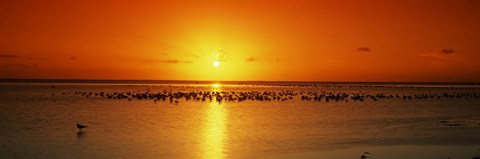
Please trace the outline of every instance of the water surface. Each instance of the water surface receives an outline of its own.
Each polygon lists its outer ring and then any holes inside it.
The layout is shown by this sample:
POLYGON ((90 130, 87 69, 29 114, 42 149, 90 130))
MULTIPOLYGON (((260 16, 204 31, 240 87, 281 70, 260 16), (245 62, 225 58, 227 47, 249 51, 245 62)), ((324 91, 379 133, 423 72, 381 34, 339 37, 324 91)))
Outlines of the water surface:
POLYGON ((132 81, 125 83, 92 82, 80 83, 0 83, 0 158, 206 158, 210 159, 241 158, 358 158, 365 152, 369 152, 373 158, 410 158, 414 159, 459 158, 469 159, 476 155, 480 146, 480 99, 467 97, 416 99, 406 100, 399 98, 357 101, 324 101, 302 100, 301 96, 311 92, 357 93, 395 95, 432 94, 480 94, 480 90, 475 85, 443 84, 439 85, 398 83, 343 83, 339 84, 331 83, 230 83, 213 85, 212 83, 137 83, 132 81), (107 93, 122 92, 161 92, 166 90, 176 92, 208 91, 217 92, 270 92, 291 91, 299 94, 287 101, 278 100, 262 101, 258 100, 232 101, 201 101, 178 98, 175 102, 145 99, 111 99, 93 94, 103 92, 107 93), (74 127, 77 122, 90 126, 81 131, 74 127), (74 92, 93 92, 88 97, 74 92))

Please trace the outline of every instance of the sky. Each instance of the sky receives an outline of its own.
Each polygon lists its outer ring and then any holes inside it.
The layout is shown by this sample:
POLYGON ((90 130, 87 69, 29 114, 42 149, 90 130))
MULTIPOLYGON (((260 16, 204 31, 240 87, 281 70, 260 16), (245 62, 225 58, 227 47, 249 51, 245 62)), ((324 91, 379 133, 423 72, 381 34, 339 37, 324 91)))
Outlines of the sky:
POLYGON ((53 79, 191 80, 276 81, 355 81, 436 82, 480 82, 480 1, 476 0, 312 0, 278 1, 254 0, 232 1, 228 0, 216 1, 207 0, 197 1, 133 1, 111 0, 96 1, 32 0, 1 0, 0 8, 0 78, 53 79))

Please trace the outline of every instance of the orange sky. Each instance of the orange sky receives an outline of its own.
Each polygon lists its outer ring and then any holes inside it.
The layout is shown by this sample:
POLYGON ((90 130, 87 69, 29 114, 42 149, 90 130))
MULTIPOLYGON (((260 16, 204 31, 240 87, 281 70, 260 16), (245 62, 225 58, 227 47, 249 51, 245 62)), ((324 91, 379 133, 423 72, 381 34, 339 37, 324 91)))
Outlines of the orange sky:
POLYGON ((480 0, 400 0, 396 1, 374 0, 361 1, 353 0, 307 1, 303 0, 287 1, 181 1, 98 1, 2 0, 0 6, 0 78, 118 79, 199 80, 227 80, 336 81, 461 81, 480 82, 480 0), (212 65, 215 60, 221 61, 219 68, 212 65))

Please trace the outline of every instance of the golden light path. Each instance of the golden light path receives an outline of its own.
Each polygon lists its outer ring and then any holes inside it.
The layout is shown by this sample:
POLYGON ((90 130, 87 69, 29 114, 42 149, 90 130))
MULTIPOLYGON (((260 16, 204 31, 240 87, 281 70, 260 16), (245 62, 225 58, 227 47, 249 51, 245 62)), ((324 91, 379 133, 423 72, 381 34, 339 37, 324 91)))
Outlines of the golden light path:
MULTIPOLYGON (((226 142, 227 134, 227 130, 226 126, 228 118, 227 110, 222 106, 222 103, 219 103, 214 100, 210 104, 207 109, 205 121, 204 122, 202 144, 203 153, 202 158, 207 159, 222 159, 226 158, 225 146, 226 142)), ((212 84, 212 91, 220 91, 221 85, 219 84, 212 84)))

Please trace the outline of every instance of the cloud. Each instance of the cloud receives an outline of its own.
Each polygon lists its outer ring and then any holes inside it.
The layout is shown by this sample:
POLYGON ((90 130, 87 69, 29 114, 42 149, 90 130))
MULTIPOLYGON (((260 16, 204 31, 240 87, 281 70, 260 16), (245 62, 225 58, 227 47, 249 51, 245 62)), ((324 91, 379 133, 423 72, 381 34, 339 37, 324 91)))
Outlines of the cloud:
POLYGON ((188 60, 182 61, 175 59, 170 59, 168 60, 162 60, 159 62, 164 63, 174 64, 185 63, 195 63, 192 61, 188 60))
POLYGON ((9 63, 1 65, 4 67, 15 68, 20 68, 24 69, 29 68, 37 68, 38 66, 39 65, 35 63, 31 65, 23 63, 18 63, 14 64, 9 63))
POLYGON ((19 58, 24 59, 33 60, 33 57, 27 56, 26 57, 17 55, 15 54, 11 54, 5 53, 7 54, 0 54, 0 58, 19 58))
POLYGON ((179 60, 174 59, 171 59, 167 60, 163 60, 160 62, 165 63, 175 64, 179 63, 179 60))
POLYGON ((193 61, 187 60, 182 61, 175 59, 169 59, 167 60, 160 60, 161 63, 163 63, 176 64, 181 63, 195 63, 193 61))
POLYGON ((440 49, 442 50, 434 51, 428 51, 424 53, 417 54, 417 56, 419 56, 428 59, 436 61, 449 62, 458 62, 458 60, 456 54, 454 54, 454 50, 450 49, 440 49))
POLYGON ((189 63, 194 63, 194 62, 190 60, 186 60, 170 59, 144 59, 140 61, 138 61, 142 64, 154 64, 163 63, 172 64, 189 63))
POLYGON ((221 49, 223 48, 218 48, 217 50, 212 53, 211 52, 211 57, 213 60, 220 61, 226 61, 227 59, 226 53, 225 50, 221 49))
POLYGON ((355 50, 358 52, 369 52, 372 50, 370 48, 366 47, 360 47, 355 50))
POLYGON ((445 54, 453 54, 454 53, 453 49, 442 49, 441 48, 440 53, 445 54))
POLYGON ((253 62, 260 61, 252 56, 246 59, 247 62, 253 62))
POLYGON ((19 58, 20 56, 12 54, 0 54, 0 58, 19 58))

